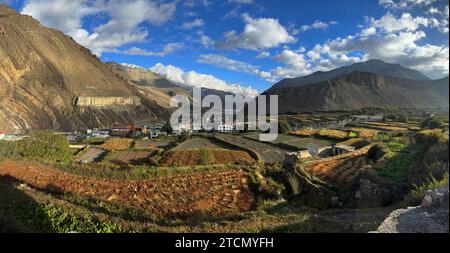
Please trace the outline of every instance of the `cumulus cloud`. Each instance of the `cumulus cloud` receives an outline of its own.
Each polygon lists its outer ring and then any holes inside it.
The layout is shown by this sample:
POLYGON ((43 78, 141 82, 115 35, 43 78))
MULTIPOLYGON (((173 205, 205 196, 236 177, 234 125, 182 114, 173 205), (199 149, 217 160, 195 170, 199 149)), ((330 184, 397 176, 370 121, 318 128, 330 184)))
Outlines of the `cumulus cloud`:
POLYGON ((117 50, 117 48, 128 44, 145 41, 149 33, 139 25, 146 22, 156 25, 160 25, 168 21, 173 15, 176 9, 176 3, 158 3, 154 1, 134 0, 100 0, 92 1, 82 0, 78 1, 62 0, 55 0, 51 1, 43 0, 27 0, 24 4, 22 13, 33 16, 47 26, 58 29, 73 37, 76 41, 92 50, 98 54, 105 52, 117 50), (82 27, 83 19, 90 15, 99 15, 106 14, 108 21, 95 27, 91 33, 82 27))
POLYGON ((261 59, 270 57, 271 54, 268 52, 264 51, 260 53, 256 56, 257 59, 261 59))
POLYGON ((246 96, 251 96, 253 97, 258 95, 258 91, 250 87, 244 87, 239 84, 230 84, 212 75, 198 73, 194 71, 186 72, 180 68, 170 65, 166 66, 160 63, 150 68, 150 70, 160 75, 177 84, 189 87, 207 88, 211 89, 220 90, 246 96))
POLYGON ((163 49, 160 51, 149 51, 149 50, 136 47, 133 47, 129 49, 125 50, 119 50, 115 51, 113 50, 112 52, 120 53, 132 55, 151 56, 157 56, 162 57, 170 54, 177 50, 181 49, 185 46, 181 43, 170 43, 166 45, 165 45, 163 49))
POLYGON ((253 0, 228 0, 229 3, 245 4, 252 4, 253 2, 253 0))
POLYGON ((373 28, 379 28, 389 33, 399 31, 415 31, 421 26, 428 27, 429 21, 427 18, 419 16, 415 17, 408 13, 403 13, 400 18, 396 18, 393 14, 387 13, 378 20, 372 19, 371 24, 373 28))
POLYGON ((277 19, 267 18, 253 18, 247 14, 243 14, 242 17, 246 24, 242 33, 238 34, 234 30, 224 33, 225 41, 216 43, 216 47, 220 49, 224 49, 241 48, 251 50, 256 50, 277 47, 283 44, 293 43, 297 40, 290 35, 288 31, 281 25, 277 19))
POLYGON ((183 23, 181 27, 183 30, 187 30, 192 29, 196 27, 200 27, 204 26, 205 23, 204 22, 202 19, 196 19, 190 22, 187 22, 183 23))
POLYGON ((221 55, 212 54, 199 55, 198 62, 200 63, 213 65, 217 67, 237 72, 241 72, 249 74, 258 76, 265 79, 270 78, 270 73, 261 70, 257 67, 250 64, 244 62, 231 59, 221 55))
POLYGON ((329 26, 333 25, 337 25, 339 23, 336 21, 332 21, 327 23, 319 20, 316 20, 313 24, 307 25, 305 25, 301 26, 300 30, 304 32, 310 30, 326 30, 329 26))
POLYGON ((202 44, 205 48, 209 48, 214 45, 214 43, 213 39, 208 36, 202 31, 199 31, 197 32, 198 38, 196 41, 198 43, 202 44))
POLYGON ((438 0, 379 0, 379 4, 386 8, 397 9, 404 9, 419 6, 428 6, 432 4, 438 0))
POLYGON ((32 16, 38 20, 46 26, 60 30, 65 32, 69 32, 81 28, 81 21, 84 16, 96 13, 98 11, 92 6, 88 5, 86 1, 58 0, 59 1, 36 0, 29 0, 25 2, 22 13, 28 15, 32 16))
POLYGON ((285 67, 278 67, 273 70, 272 71, 274 78, 278 79, 285 78, 291 78, 309 74, 311 73, 311 65, 305 58, 304 54, 297 53, 289 49, 285 49, 279 54, 274 57, 275 60, 285 65, 285 67))

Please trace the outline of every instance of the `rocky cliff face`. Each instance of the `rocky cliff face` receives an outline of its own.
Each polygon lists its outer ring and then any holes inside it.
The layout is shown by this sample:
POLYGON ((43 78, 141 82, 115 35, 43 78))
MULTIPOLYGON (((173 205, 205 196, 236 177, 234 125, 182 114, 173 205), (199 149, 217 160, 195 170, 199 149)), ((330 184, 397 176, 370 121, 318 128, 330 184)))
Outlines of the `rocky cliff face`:
POLYGON ((105 107, 117 105, 124 106, 140 106, 141 104, 140 100, 139 98, 135 96, 130 96, 132 97, 78 97, 76 102, 76 106, 79 107, 93 106, 94 107, 105 107))
POLYGON ((92 127, 104 127, 116 122, 127 122, 155 121, 159 122, 167 120, 168 116, 167 110, 156 103, 157 98, 151 98, 134 87, 127 81, 113 73, 107 65, 103 63, 87 49, 79 45, 71 38, 58 31, 44 27, 39 22, 28 16, 21 15, 8 7, 0 5, 0 129, 10 131, 21 131, 25 129, 48 129, 71 130, 92 127))

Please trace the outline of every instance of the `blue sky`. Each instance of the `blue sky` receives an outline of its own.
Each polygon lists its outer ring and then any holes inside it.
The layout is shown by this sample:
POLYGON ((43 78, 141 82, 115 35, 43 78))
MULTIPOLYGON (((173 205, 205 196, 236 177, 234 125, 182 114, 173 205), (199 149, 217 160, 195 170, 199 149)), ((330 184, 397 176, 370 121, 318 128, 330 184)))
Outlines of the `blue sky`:
POLYGON ((303 76, 319 70, 323 71, 374 58, 396 63, 419 70, 433 78, 438 78, 448 75, 449 48, 448 43, 448 1, 436 0, 236 0, 195 0, 173 1, 115 0, 74 1, 69 0, 0 0, 23 13, 31 15, 47 26, 61 30, 100 56, 102 60, 130 64, 151 69, 178 83, 220 89, 245 94, 255 94, 268 88, 274 83, 284 78, 303 76))

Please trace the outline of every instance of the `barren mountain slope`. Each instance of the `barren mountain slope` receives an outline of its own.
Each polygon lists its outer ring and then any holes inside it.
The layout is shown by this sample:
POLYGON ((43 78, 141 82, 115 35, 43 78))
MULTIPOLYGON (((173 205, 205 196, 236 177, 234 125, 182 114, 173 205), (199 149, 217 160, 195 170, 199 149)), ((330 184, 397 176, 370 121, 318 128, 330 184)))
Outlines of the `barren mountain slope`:
POLYGON ((367 107, 381 107, 392 106, 406 108, 431 108, 444 107, 448 108, 449 103, 448 98, 448 93, 449 87, 447 78, 439 80, 413 80, 390 77, 368 72, 356 71, 337 78, 311 84, 301 85, 293 87, 273 87, 263 94, 279 95, 279 109, 280 113, 325 110, 346 110, 359 109, 367 107))
POLYGON ((29 16, 21 15, 8 7, 0 5, 0 129, 13 131, 26 129, 49 128, 64 130, 106 126, 114 122, 157 121, 163 120, 167 115, 166 110, 138 89, 112 72, 107 65, 103 63, 87 49, 79 45, 71 38, 58 31, 46 28, 29 16))

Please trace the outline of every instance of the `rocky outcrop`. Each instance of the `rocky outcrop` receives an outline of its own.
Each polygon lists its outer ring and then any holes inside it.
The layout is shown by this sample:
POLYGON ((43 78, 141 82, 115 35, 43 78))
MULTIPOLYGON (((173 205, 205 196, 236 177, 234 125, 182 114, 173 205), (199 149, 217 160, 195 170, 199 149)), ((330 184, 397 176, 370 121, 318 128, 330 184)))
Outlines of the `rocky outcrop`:
POLYGON ((81 106, 79 107, 87 106, 102 107, 106 107, 115 105, 124 106, 137 106, 141 105, 140 99, 139 98, 135 96, 130 96, 132 97, 78 97, 76 102, 76 106, 81 106))
POLYGON ((427 194, 424 199, 421 206, 415 207, 410 207, 393 211, 378 228, 377 233, 449 233, 449 187, 448 185, 435 190, 427 192, 427 194))
POLYGON ((384 206, 388 206, 400 201, 403 199, 408 190, 408 186, 396 183, 378 176, 375 172, 370 170, 361 172, 357 178, 352 183, 339 192, 339 197, 345 202, 346 206, 356 208, 367 208, 384 206))

